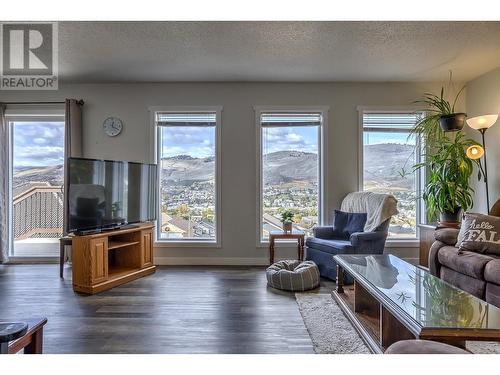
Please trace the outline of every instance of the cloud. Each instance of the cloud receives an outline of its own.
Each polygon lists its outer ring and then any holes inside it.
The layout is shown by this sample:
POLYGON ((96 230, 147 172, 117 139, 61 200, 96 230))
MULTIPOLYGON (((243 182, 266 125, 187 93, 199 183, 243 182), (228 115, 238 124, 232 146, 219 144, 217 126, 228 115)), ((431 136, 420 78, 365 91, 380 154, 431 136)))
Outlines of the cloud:
POLYGON ((21 122, 14 125, 13 139, 14 143, 14 166, 48 166, 62 164, 64 159, 64 123, 60 122, 51 123, 29 122, 21 122))
POLYGON ((189 155, 193 157, 202 158, 215 155, 215 127, 205 127, 183 126, 181 127, 166 127, 162 128, 162 157, 168 157, 178 155, 189 155))
POLYGON ((318 127, 270 127, 263 129, 263 145, 264 153, 270 153, 278 151, 287 151, 291 150, 295 151, 318 152, 318 127))

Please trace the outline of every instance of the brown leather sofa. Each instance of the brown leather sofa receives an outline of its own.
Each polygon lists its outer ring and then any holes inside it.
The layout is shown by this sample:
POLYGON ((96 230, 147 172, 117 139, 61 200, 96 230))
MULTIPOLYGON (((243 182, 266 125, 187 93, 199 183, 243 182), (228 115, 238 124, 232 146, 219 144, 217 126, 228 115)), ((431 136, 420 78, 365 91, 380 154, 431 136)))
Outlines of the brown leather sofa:
MULTIPOLYGON (((435 236, 436 240, 431 247, 429 255, 429 266, 431 274, 435 275, 465 291, 466 291, 500 308, 500 256, 487 253, 483 254, 465 251, 458 255, 458 250, 455 246, 459 231, 458 229, 448 228, 436 229, 435 236)), ((500 199, 492 209, 490 213, 495 216, 500 216, 500 199)))

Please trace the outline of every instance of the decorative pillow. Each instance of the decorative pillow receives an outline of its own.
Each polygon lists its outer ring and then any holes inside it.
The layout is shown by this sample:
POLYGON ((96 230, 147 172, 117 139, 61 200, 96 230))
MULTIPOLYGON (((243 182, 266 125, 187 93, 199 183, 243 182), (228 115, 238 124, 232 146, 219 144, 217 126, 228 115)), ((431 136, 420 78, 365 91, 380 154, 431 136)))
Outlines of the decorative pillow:
POLYGON ((464 251, 469 251, 494 254, 500 255, 500 217, 471 213, 466 213, 462 222, 457 244, 455 245, 459 248, 459 252, 464 251))
POLYGON ((352 213, 344 212, 339 210, 335 210, 334 219, 333 229, 334 235, 337 238, 348 240, 351 235, 356 232, 363 232, 367 219, 367 213, 352 213))

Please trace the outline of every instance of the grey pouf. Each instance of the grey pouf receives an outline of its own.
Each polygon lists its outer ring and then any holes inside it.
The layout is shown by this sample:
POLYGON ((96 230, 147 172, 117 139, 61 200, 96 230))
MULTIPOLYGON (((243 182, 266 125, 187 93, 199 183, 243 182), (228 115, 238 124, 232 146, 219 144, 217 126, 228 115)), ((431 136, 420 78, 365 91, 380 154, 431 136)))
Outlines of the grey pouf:
POLYGON ((320 282, 320 274, 317 265, 311 261, 284 260, 282 261, 278 261, 267 268, 266 273, 268 283, 271 287, 282 290, 293 291, 293 292, 310 290, 318 287, 320 282))
POLYGON ((417 340, 405 340, 399 341, 391 345, 385 352, 385 354, 471 354, 471 353, 463 349, 443 343, 432 341, 415 339, 417 340))

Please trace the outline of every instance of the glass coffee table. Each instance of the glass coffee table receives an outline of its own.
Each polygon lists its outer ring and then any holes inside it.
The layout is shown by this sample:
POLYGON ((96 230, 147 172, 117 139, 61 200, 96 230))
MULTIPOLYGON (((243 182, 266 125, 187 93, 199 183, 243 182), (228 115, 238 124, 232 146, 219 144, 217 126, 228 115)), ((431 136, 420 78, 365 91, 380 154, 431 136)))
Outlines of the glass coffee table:
POLYGON ((401 340, 418 338, 442 342, 465 348, 465 340, 478 341, 500 341, 500 309, 455 287, 432 275, 424 269, 412 265, 392 255, 338 255, 333 257, 337 265, 337 289, 331 294, 363 338, 373 353, 380 353, 393 343, 401 340), (344 271, 354 278, 354 285, 344 285, 344 271))

